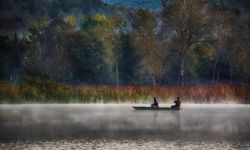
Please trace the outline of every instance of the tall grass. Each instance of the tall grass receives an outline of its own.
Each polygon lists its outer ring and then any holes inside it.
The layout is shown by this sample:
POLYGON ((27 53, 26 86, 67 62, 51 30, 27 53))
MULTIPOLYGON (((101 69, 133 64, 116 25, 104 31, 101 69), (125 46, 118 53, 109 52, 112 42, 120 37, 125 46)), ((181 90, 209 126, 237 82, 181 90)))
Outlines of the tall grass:
POLYGON ((29 78, 24 78, 24 79, 19 86, 20 91, 22 99, 27 100, 33 102, 33 101, 43 103, 50 103, 57 102, 61 103, 61 102, 65 103, 69 103, 74 97, 74 92, 72 86, 61 83, 56 82, 51 80, 46 80, 36 77, 27 77, 29 78))
POLYGON ((250 85, 230 85, 226 84, 205 86, 188 86, 184 87, 174 86, 126 86, 118 87, 102 86, 98 87, 86 86, 74 86, 43 79, 35 77, 28 77, 23 80, 20 85, 16 85, 11 83, 4 82, 0 82, 0 102, 3 103, 111 103, 109 102, 118 103, 147 103, 151 102, 153 96, 158 97, 160 103, 165 103, 172 102, 177 96, 181 97, 182 101, 186 102, 205 103, 221 103, 231 101, 242 103, 250 103, 249 96, 250 98, 250 85))
POLYGON ((20 91, 19 85, 18 87, 17 85, 10 83, 4 82, 0 82, 0 102, 5 103, 20 103, 21 96, 20 91))

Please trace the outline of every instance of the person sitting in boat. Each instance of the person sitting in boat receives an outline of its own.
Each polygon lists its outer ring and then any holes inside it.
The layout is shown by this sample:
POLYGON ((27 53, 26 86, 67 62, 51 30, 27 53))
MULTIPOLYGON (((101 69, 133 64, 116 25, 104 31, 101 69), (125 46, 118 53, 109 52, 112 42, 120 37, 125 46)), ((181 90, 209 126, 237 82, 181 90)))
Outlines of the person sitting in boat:
POLYGON ((156 97, 154 97, 154 101, 151 105, 152 108, 159 108, 159 105, 157 100, 156 97))
POLYGON ((174 101, 175 105, 171 106, 171 108, 180 108, 181 104, 180 97, 177 97, 177 100, 174 101))

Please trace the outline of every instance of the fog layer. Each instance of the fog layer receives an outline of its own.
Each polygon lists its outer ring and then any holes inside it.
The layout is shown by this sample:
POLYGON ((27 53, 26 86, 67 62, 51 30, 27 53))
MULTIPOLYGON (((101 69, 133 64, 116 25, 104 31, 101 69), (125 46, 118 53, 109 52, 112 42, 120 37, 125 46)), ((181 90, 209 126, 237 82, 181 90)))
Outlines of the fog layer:
POLYGON ((219 139, 228 140, 245 140, 250 141, 250 106, 246 105, 184 105, 182 110, 178 111, 141 111, 133 110, 133 104, 121 105, 105 105, 95 104, 81 105, 0 105, 0 140, 10 140, 60 138, 139 138, 154 139, 156 138, 174 140, 178 140, 182 139, 187 140, 215 140, 219 139))

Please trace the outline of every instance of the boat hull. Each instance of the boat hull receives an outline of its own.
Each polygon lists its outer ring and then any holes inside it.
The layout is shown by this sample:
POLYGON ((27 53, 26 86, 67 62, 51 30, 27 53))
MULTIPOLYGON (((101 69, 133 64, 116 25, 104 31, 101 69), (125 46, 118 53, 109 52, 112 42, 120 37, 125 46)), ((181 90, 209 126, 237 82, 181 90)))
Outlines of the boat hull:
POLYGON ((178 108, 164 107, 155 108, 149 107, 140 107, 134 106, 132 107, 136 110, 151 110, 155 111, 164 110, 179 110, 182 108, 178 108))

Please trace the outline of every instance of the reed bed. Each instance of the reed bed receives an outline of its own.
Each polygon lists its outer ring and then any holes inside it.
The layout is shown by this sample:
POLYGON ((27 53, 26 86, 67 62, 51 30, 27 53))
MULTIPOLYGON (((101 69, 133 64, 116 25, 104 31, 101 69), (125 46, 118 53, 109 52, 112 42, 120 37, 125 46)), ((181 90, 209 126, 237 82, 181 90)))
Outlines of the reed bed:
POLYGON ((177 96, 181 97, 183 102, 200 103, 225 103, 229 102, 242 103, 250 103, 249 96, 250 98, 250 85, 234 85, 224 84, 204 86, 187 86, 183 87, 175 86, 125 86, 118 87, 106 86, 100 86, 96 87, 92 86, 76 86, 60 83, 54 81, 41 79, 39 78, 34 77, 30 78, 26 78, 18 85, 12 83, 4 82, 0 82, 0 102, 3 103, 148 103, 152 101, 152 97, 155 96, 159 99, 160 103, 168 103, 173 101, 177 96))

